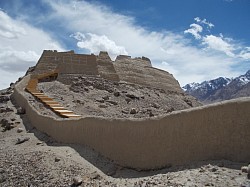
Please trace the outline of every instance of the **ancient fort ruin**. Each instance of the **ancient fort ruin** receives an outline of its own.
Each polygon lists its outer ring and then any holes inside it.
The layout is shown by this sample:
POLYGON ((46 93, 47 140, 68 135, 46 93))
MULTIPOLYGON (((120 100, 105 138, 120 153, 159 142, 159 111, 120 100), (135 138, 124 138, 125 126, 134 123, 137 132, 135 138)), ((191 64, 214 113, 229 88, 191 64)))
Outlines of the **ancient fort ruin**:
POLYGON ((49 51, 44 51, 35 68, 34 74, 40 74, 57 70, 58 72, 58 80, 66 84, 70 81, 72 76, 81 75, 99 77, 113 81, 121 81, 160 88, 167 90, 178 91, 182 91, 178 82, 174 79, 173 75, 165 71, 152 67, 150 59, 143 57, 135 58, 131 58, 131 56, 121 55, 117 56, 116 60, 113 62, 110 58, 107 52, 100 52, 97 56, 93 54, 89 55, 83 54, 75 54, 74 51, 65 52, 49 51))
POLYGON ((31 122, 35 127, 51 136, 60 142, 84 144, 94 149, 119 164, 123 166, 140 169, 154 169, 163 167, 169 165, 174 165, 185 164, 194 161, 213 159, 227 159, 235 161, 249 161, 250 157, 250 98, 245 98, 204 106, 166 113, 166 115, 151 118, 131 119, 108 118, 95 116, 89 116, 85 117, 74 113, 58 102, 47 96, 46 93, 41 93, 37 86, 40 81, 52 81, 56 80, 66 85, 71 84, 75 76, 82 75, 91 78, 91 77, 100 78, 114 82, 141 85, 162 90, 167 93, 183 94, 178 82, 170 73, 152 67, 150 60, 145 57, 137 58, 121 55, 117 57, 115 61, 112 61, 106 52, 100 52, 99 56, 93 54, 89 55, 75 54, 74 51, 65 52, 49 51, 44 51, 33 71, 26 75, 15 87, 15 91, 13 97, 19 105, 26 109, 27 116, 31 122), (29 97, 34 97, 52 110, 58 113, 61 117, 46 116, 40 113, 29 101, 29 97))

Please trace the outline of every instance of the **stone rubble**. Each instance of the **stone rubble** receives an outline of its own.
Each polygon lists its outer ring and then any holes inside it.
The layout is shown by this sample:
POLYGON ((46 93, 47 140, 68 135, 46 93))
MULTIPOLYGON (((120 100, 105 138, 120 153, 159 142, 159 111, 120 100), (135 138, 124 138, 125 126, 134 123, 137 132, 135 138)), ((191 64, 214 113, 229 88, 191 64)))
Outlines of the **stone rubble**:
POLYGON ((28 137, 20 137, 22 138, 18 138, 16 144, 21 144, 25 142, 30 140, 30 138, 28 137))
POLYGON ((18 107, 17 110, 17 114, 20 114, 21 115, 26 113, 25 109, 21 107, 18 107))

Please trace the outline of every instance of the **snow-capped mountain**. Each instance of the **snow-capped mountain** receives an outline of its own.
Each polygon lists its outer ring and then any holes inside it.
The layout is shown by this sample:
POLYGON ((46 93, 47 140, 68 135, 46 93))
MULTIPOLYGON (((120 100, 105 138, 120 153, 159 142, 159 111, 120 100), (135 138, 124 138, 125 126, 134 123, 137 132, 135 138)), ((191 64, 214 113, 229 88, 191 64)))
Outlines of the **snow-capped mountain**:
POLYGON ((248 84, 250 81, 250 70, 248 71, 247 71, 245 75, 241 75, 241 76, 235 78, 235 79, 239 84, 244 85, 248 84))
POLYGON ((217 101, 225 100, 239 97, 250 96, 250 69, 246 74, 235 78, 225 78, 221 77, 209 81, 205 81, 201 83, 192 83, 188 84, 183 87, 182 87, 185 92, 195 97, 199 100, 205 103, 209 103, 217 101))

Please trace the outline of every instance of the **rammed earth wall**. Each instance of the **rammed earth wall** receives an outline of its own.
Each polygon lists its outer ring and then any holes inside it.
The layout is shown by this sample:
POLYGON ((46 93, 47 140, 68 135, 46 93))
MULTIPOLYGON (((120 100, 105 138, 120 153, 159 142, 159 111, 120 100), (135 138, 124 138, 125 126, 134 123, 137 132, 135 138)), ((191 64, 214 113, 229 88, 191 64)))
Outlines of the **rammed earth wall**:
POLYGON ((109 119, 93 117, 88 117, 74 120, 72 119, 56 119, 42 115, 32 107, 24 97, 24 89, 30 77, 26 75, 23 80, 16 85, 13 97, 19 105, 26 109, 27 116, 34 127, 41 131, 46 133, 54 138, 59 142, 83 144, 93 148, 105 156, 113 160, 123 166, 140 169, 154 169, 163 167, 170 164, 175 165, 185 164, 194 161, 217 159, 228 159, 234 161, 238 161, 249 162, 250 158, 250 98, 244 98, 196 108, 175 112, 169 115, 163 117, 137 120, 135 119, 109 119))
POLYGON ((33 74, 37 74, 57 70, 59 74, 57 80, 65 84, 71 84, 72 80, 71 77, 75 75, 76 76, 80 74, 83 76, 90 76, 95 77, 102 78, 113 81, 124 81, 129 83, 136 84, 162 89, 166 91, 183 92, 177 80, 173 76, 173 75, 165 71, 152 67, 151 62, 148 58, 144 57, 138 58, 132 58, 129 56, 121 55, 117 56, 116 60, 114 61, 111 60, 107 52, 100 52, 97 56, 93 54, 89 55, 83 54, 75 54, 74 51, 63 52, 59 52, 55 51, 45 50, 39 60, 35 68, 33 74))

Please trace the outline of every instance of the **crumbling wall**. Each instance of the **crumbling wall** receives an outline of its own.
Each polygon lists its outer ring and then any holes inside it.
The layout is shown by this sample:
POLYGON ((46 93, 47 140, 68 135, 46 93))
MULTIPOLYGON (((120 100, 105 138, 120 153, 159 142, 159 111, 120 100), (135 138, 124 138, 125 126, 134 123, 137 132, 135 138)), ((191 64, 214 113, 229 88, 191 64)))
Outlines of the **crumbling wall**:
POLYGON ((96 56, 95 55, 71 54, 65 54, 67 55, 63 55, 59 60, 60 62, 58 66, 59 74, 83 74, 89 76, 97 76, 98 74, 97 67, 96 56))
MULTIPOLYGON (((58 56, 58 52, 53 50, 44 50, 33 72, 33 74, 40 74, 45 73, 50 71, 54 71, 57 67, 59 63, 57 56, 58 56)), ((65 52, 64 53, 65 55, 65 52)))
POLYGON ((145 61, 145 62, 139 58, 135 59, 133 59, 129 56, 122 55, 118 55, 114 63, 114 66, 116 71, 118 75, 120 80, 123 81, 130 83, 132 83, 142 85, 146 85, 146 81, 145 76, 146 76, 144 72, 144 66, 151 66, 151 63, 148 63, 148 61, 145 61))
POLYGON ((98 71, 99 74, 102 78, 107 79, 113 81, 119 81, 119 77, 115 69, 112 61, 107 52, 105 52, 101 51, 97 57, 98 71))
POLYGON ((152 67, 151 62, 148 58, 144 57, 131 58, 130 56, 122 55, 117 56, 115 63, 111 60, 107 52, 101 52, 97 57, 93 54, 89 55, 81 54, 75 54, 74 51, 62 52, 53 51, 49 50, 45 50, 42 55, 37 64, 34 73, 37 74, 57 70, 58 70, 59 74, 57 80, 65 84, 71 84, 74 77, 81 75, 86 76, 101 77, 113 81, 124 81, 130 83, 142 85, 162 89, 166 91, 172 91, 183 92, 177 80, 172 75, 165 71, 157 69, 152 67))
POLYGON ((145 80, 147 85, 151 87, 154 87, 162 89, 166 91, 183 92, 183 91, 180 86, 178 81, 173 77, 173 75, 163 70, 152 67, 146 67, 148 66, 144 67, 145 80))
POLYGON ((162 89, 166 91, 171 91, 182 92, 182 90, 178 82, 173 76, 173 75, 165 71, 155 68, 153 68, 149 59, 145 57, 132 59, 130 56, 120 55, 115 59, 114 65, 115 69, 118 74, 120 80, 123 81, 136 84, 162 89))
POLYGON ((26 115, 35 127, 51 136, 60 142, 84 144, 91 147, 105 156, 113 160, 123 166, 140 169, 154 169, 163 167, 167 165, 175 165, 186 164, 192 161, 208 160, 215 159, 227 159, 240 162, 248 162, 250 159, 250 98, 243 98, 186 110, 174 112, 163 117, 144 119, 109 119, 94 117, 87 117, 75 120, 69 119, 55 119, 50 117, 42 116, 24 97, 24 89, 29 79, 29 74, 15 86, 13 97, 18 104, 26 109, 26 115))

